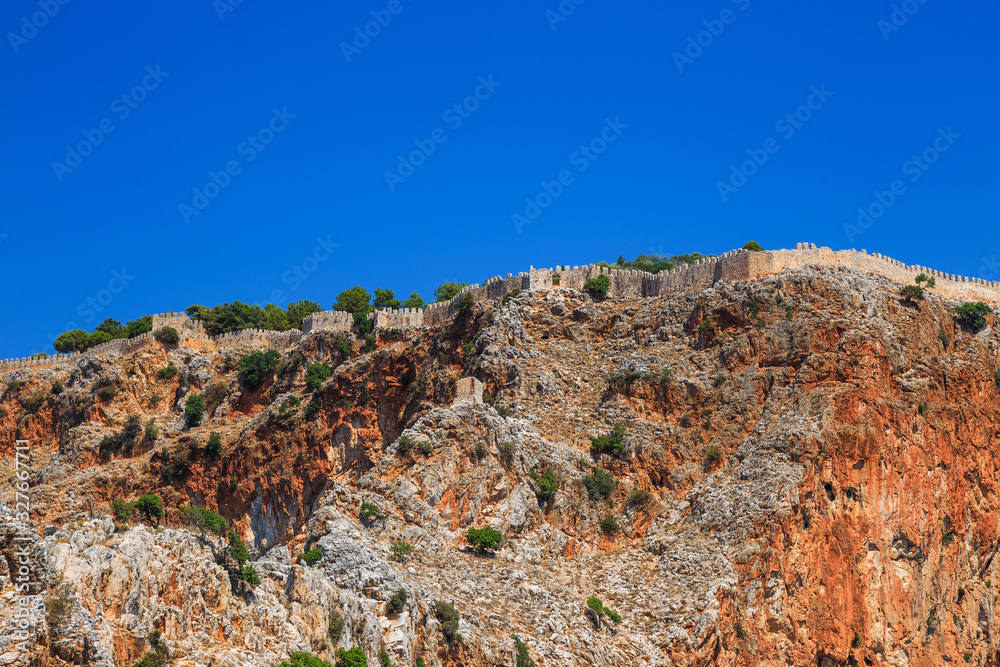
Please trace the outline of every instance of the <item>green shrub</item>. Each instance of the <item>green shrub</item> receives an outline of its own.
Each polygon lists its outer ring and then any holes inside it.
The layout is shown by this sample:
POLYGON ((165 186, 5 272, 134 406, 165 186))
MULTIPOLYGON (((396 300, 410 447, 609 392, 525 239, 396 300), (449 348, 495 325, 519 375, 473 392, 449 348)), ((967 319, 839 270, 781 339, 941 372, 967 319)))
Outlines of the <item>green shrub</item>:
POLYGON ((925 298, 924 289, 917 285, 904 285, 899 291, 899 295, 909 302, 913 302, 915 300, 924 300, 925 298))
POLYGON ((217 407, 223 403, 228 393, 228 384, 224 382, 216 382, 209 385, 204 392, 207 410, 214 411, 217 407))
POLYGON ((407 591, 403 588, 399 588, 396 593, 393 594, 388 602, 387 607, 388 611, 393 614, 400 614, 404 609, 408 598, 407 591))
POLYGON ((500 403, 495 403, 494 408, 500 417, 504 418, 508 417, 511 413, 510 409, 507 405, 500 403))
POLYGON ((134 338, 145 333, 152 331, 152 316, 144 316, 136 320, 127 322, 126 328, 127 338, 134 338))
POLYGON ((513 441, 508 441, 501 441, 497 444, 499 459, 505 467, 509 467, 513 462, 516 452, 516 443, 513 441))
POLYGON ((602 498, 606 500, 610 498, 616 487, 616 481, 614 477, 604 469, 598 467, 594 467, 591 475, 583 477, 583 483, 591 499, 596 501, 602 498))
POLYGON ((149 651, 138 661, 134 663, 133 667, 165 667, 167 660, 166 656, 156 651, 149 651))
POLYGON ((415 441, 413 437, 409 435, 402 435, 397 442, 397 453, 401 456, 406 456, 411 452, 415 444, 415 441))
POLYGON ((602 531, 607 535, 614 535, 620 531, 620 526, 617 520, 614 516, 608 515, 601 520, 600 525, 602 531))
POLYGON ((50 391, 53 395, 57 395, 61 394, 64 390, 63 384, 60 381, 56 380, 51 383, 50 391))
POLYGON ((416 659, 415 663, 415 667, 426 667, 425 661, 424 660, 422 656, 417 656, 416 659))
POLYGON ((679 419, 679 422, 681 426, 686 428, 691 426, 693 422, 692 417, 690 413, 683 413, 679 419))
POLYGON ((155 422, 155 419, 151 418, 147 423, 144 430, 144 439, 151 442, 156 440, 159 432, 155 422))
POLYGON ((602 274, 597 277, 589 279, 585 282, 583 289, 594 297, 605 297, 610 287, 610 279, 606 274, 602 274))
POLYGON ((474 295, 470 292, 465 292, 456 300, 455 305, 457 309, 457 314, 461 316, 466 316, 472 313, 476 302, 474 295))
POLYGON ((860 648, 862 644, 862 640, 859 633, 855 633, 854 639, 852 640, 851 647, 855 649, 860 648))
POLYGON ((353 313, 353 322, 360 335, 365 336, 371 333, 374 327, 374 319, 369 317, 366 312, 353 313))
POLYGON ((274 370, 280 357, 279 353, 273 349, 266 351, 255 351, 241 357, 239 364, 244 386, 251 391, 258 389, 262 384, 266 374, 274 370))
POLYGON ((980 302, 967 302, 955 308, 961 324, 974 330, 982 328, 986 323, 985 315, 992 313, 994 311, 987 304, 980 302))
POLYGON ((639 488, 635 488, 630 491, 627 500, 628 507, 647 507, 653 500, 653 494, 648 490, 639 488))
POLYGON ((361 520, 367 522, 383 520, 387 518, 387 514, 380 509, 377 505, 367 502, 363 502, 361 505, 359 516, 361 520))
POLYGON ((436 302, 445 302, 449 301, 457 295, 468 284, 464 283, 447 282, 441 285, 434 290, 434 294, 436 302))
POLYGON ((725 373, 720 372, 714 377, 713 382, 714 387, 718 388, 727 381, 727 377, 725 373))
POLYGON ((398 561, 404 561, 413 551, 412 545, 405 541, 400 540, 393 542, 390 548, 392 558, 398 561))
POLYGON ((328 365, 323 363, 312 364, 307 367, 306 378, 306 388, 311 391, 316 391, 320 389, 324 381, 331 375, 332 371, 328 365))
POLYGON ((704 340, 710 342, 715 339, 717 332, 715 323, 710 319, 706 318, 698 325, 697 330, 698 335, 704 340))
POLYGON ((747 632, 740 622, 737 622, 734 626, 734 633, 738 639, 743 640, 747 638, 748 634, 747 632))
POLYGON ((177 330, 171 327, 163 327, 154 333, 154 338, 159 342, 163 344, 171 345, 179 343, 180 339, 180 336, 177 330))
POLYGON ((322 549, 317 547, 299 556, 298 561, 301 562, 310 567, 314 566, 322 560, 323 554, 322 549))
POLYGON ((201 394, 194 394, 187 399, 185 406, 185 416, 189 427, 195 427, 200 425, 206 408, 204 399, 201 394))
POLYGON ((171 362, 165 367, 160 369, 156 373, 157 379, 171 379, 177 375, 178 371, 177 367, 171 362))
POLYGON ((614 425, 608 435, 604 436, 600 436, 592 440, 592 445, 591 450, 593 454, 609 453, 616 457, 623 451, 624 447, 623 440, 626 433, 626 429, 624 424, 619 422, 614 425))
POLYGON ((475 344, 470 342, 463 345, 461 349, 462 354, 465 359, 467 359, 471 357, 475 354, 476 348, 475 344))
POLYGON ((929 407, 928 403, 924 402, 922 402, 918 404, 918 410, 919 414, 924 415, 928 409, 929 407))
POLYGON ((621 615, 617 612, 605 606, 605 612, 615 625, 621 624, 622 619, 621 615))
POLYGON ((336 348, 341 355, 346 358, 350 356, 353 351, 351 345, 346 336, 340 334, 334 342, 336 348))
POLYGON ((946 349, 949 346, 950 342, 949 336, 947 334, 942 328, 938 333, 938 337, 941 342, 946 349))
POLYGON ((320 409, 320 404, 313 398, 307 405, 304 410, 304 416, 308 419, 313 417, 320 409))
POLYGON ((371 352, 375 350, 377 346, 377 341, 376 337, 374 333, 366 333, 364 336, 364 352, 371 352))
POLYGON ((511 636, 514 639, 516 655, 516 663, 515 667, 536 667, 535 663, 529 654, 527 646, 520 640, 519 636, 515 634, 511 636))
POLYGON ((429 440, 422 440, 417 443, 417 446, 420 452, 425 455, 430 455, 433 453, 434 449, 433 443, 429 440))
POLYGON ((214 533, 221 535, 225 533, 228 528, 228 524, 224 517, 214 511, 194 505, 187 505, 182 508, 182 513, 186 521, 196 526, 202 531, 206 529, 214 533))
POLYGON ((380 667, 391 667, 391 662, 389 654, 382 648, 379 652, 378 656, 380 667))
POLYGON ((1000 370, 995 370, 994 375, 994 380, 995 384, 999 389, 1000 387, 1000 370))
POLYGON ((485 445, 481 442, 477 442, 474 447, 473 453, 476 460, 481 461, 487 457, 488 451, 485 445))
POLYGON ((763 249, 761 245, 755 241, 748 241, 743 247, 743 249, 748 250, 754 252, 761 252, 763 249))
POLYGON ((719 446, 715 445, 711 445, 705 452, 705 456, 706 460, 710 463, 717 463, 722 459, 723 455, 723 451, 719 446))
POLYGON ((212 457, 218 456, 221 452, 222 443, 220 434, 216 432, 212 432, 209 437, 205 449, 205 453, 212 457))
POLYGON ((382 340, 385 341, 393 340, 401 338, 403 333, 401 330, 394 328, 383 328, 379 330, 379 334, 382 340))
POLYGON ((515 288, 515 289, 505 294, 502 298, 502 305, 506 305, 510 300, 515 299, 520 296, 521 290, 520 288, 515 288))
POLYGON ((241 537, 236 531, 231 529, 227 534, 227 538, 229 545, 227 548, 227 552, 236 562, 240 569, 249 559, 249 553, 241 537))
POLYGON ((117 394, 118 390, 114 385, 104 385, 98 389, 97 394, 102 400, 110 400, 114 398, 117 394))
POLYGON ((503 542, 503 534, 492 527, 488 526, 480 529, 472 528, 468 529, 465 536, 467 542, 479 551, 494 550, 503 542))
POLYGON ((336 653, 338 667, 368 667, 367 659, 363 650, 357 646, 348 650, 338 649, 336 653))
POLYGON ((280 663, 275 667, 332 667, 329 662, 323 660, 309 653, 301 652, 294 652, 290 654, 290 659, 280 663))
POLYGON ((587 607, 591 609, 597 616, 599 618, 604 615, 604 609, 603 605, 601 601, 598 597, 594 596, 590 596, 587 600, 587 607))
POLYGON ((556 494, 558 490, 558 483, 555 473, 551 468, 547 467, 541 475, 534 473, 532 477, 536 483, 536 495, 539 500, 543 501, 547 501, 553 498, 556 494))
POLYGON ((460 618, 459 613, 455 607, 449 603, 439 600, 435 602, 435 614, 440 623, 442 633, 449 642, 462 641, 462 637, 459 631, 460 618))
POLYGON ((116 521, 123 523, 129 521, 135 509, 135 504, 126 502, 116 499, 112 499, 111 504, 112 513, 116 521))
POLYGON ((345 627, 345 622, 343 616, 336 612, 331 612, 330 621, 328 629, 328 635, 332 641, 337 642, 342 635, 345 627))
POLYGON ((135 509, 144 517, 147 522, 158 526, 158 522, 164 515, 164 509, 162 501, 158 495, 152 494, 147 494, 141 496, 135 503, 135 509))

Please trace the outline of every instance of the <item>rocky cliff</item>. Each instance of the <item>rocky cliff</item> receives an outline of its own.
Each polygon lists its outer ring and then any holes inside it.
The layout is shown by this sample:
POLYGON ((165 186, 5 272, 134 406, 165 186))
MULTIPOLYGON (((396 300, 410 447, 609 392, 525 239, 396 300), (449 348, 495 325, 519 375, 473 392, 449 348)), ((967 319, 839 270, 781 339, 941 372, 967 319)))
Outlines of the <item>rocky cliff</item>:
POLYGON ((597 299, 567 287, 479 303, 432 328, 380 333, 374 345, 322 331, 302 337, 252 391, 237 366, 248 348, 206 352, 162 345, 121 356, 84 358, 70 369, 20 369, 3 375, 0 420, 4 509, 0 510, 0 665, 131 665, 159 645, 175 666, 271 666, 298 650, 333 661, 336 648, 361 647, 373 665, 383 649, 393 665, 512 665, 516 633, 537 665, 991 665, 1000 662, 995 600, 997 535, 998 337, 991 318, 979 331, 960 327, 949 300, 902 301, 890 279, 844 267, 815 267, 646 298, 597 299), (245 541, 261 583, 253 587, 234 574, 223 538, 186 521, 181 508, 189 503, 219 512, 245 541), (149 492, 164 499, 162 521, 115 520, 111 500, 131 501, 149 492), (132 415, 157 431, 122 451, 101 444, 125 427, 132 415), (463 539, 469 527, 501 530, 505 539, 495 552, 472 550, 463 539), (488 403, 454 402, 456 380, 469 375, 484 382, 488 403), (212 397, 202 424, 190 428, 183 415, 188 398, 197 393, 212 397), (16 461, 21 462, 32 522, 18 524, 16 461), (315 393, 306 388, 307 367, 320 362, 334 371, 315 393), (440 600, 457 608, 459 634, 435 605, 440 600), (615 613, 598 614, 586 605, 592 595, 615 613), (15 459, 15 440, 24 440, 30 459, 15 459), (392 553, 400 541, 413 545, 409 557, 392 553), (220 452, 207 446, 211 432, 222 436, 220 452), (295 557, 308 551, 320 555, 311 565, 295 557), (177 376, 157 377, 172 363, 177 376))

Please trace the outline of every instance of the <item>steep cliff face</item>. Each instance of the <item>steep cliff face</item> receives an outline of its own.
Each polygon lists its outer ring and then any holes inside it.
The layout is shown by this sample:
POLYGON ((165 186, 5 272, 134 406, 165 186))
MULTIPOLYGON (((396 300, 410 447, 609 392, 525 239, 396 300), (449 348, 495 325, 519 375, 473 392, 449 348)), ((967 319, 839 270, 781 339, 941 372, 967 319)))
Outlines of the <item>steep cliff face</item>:
MULTIPOLYGON (((25 369, 5 374, 0 429, 4 480, 13 479, 14 439, 30 442, 31 591, 67 602, 65 620, 46 613, 40 598, 24 603, 29 649, 8 629, 0 630, 0 665, 130 665, 150 649, 149 632, 159 631, 174 665, 273 665, 297 649, 332 659, 337 647, 360 646, 372 661, 385 649, 394 665, 511 664, 516 633, 539 665, 815 665, 998 664, 1000 648, 994 611, 997 535, 998 338, 991 319, 979 332, 961 328, 953 317, 955 303, 932 297, 915 305, 899 300, 897 283, 850 269, 811 267, 748 282, 728 282, 653 298, 596 299, 564 288, 481 304, 435 328, 385 335, 367 352, 360 341, 345 355, 331 333, 313 332, 287 351, 259 389, 248 391, 236 366, 245 349, 210 352, 155 348, 120 357, 86 359, 70 370, 25 369), (185 524, 180 507, 190 503, 219 511, 244 538, 262 582, 253 589, 234 575, 222 539, 185 524), (159 526, 115 523, 108 506, 112 499, 133 500, 145 492, 161 495, 167 513, 159 526), (100 444, 134 414, 159 431, 125 451, 100 444), (466 374, 483 380, 493 405, 452 404, 455 380, 466 374), (463 543, 466 529, 490 525, 506 536, 496 554, 475 553, 463 543), (187 398, 198 391, 214 397, 202 425, 188 429, 182 414, 187 398), (451 603, 459 612, 461 641, 448 641, 435 601, 451 603), (334 371, 315 394, 305 388, 306 367, 326 362, 334 371), (624 424, 624 437, 595 454, 590 443, 624 424), (621 615, 621 624, 587 610, 590 595, 621 615), (403 540, 415 549, 405 560, 393 559, 389 546, 403 540), (323 557, 311 567, 291 557, 316 548, 323 557), (362 520, 361 504, 375 505, 385 518, 362 520), (213 455, 205 444, 213 431, 221 435, 221 451, 213 455), (546 496, 546 470, 559 488, 546 496), (177 377, 156 377, 171 362, 177 377), (601 488, 598 467, 614 478, 601 488)), ((16 628, 19 535, 13 505, 0 515, 0 624, 16 628)))

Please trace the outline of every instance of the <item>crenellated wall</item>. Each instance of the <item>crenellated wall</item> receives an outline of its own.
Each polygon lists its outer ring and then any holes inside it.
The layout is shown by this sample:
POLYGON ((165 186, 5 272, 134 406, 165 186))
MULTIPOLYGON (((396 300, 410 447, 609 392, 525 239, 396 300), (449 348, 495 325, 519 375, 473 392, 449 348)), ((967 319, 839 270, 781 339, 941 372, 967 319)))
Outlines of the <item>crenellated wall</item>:
MULTIPOLYGON (((582 290, 587 280, 606 274, 610 280, 608 296, 657 296, 681 288, 712 285, 720 281, 755 280, 791 269, 813 266, 838 266, 878 274, 904 284, 911 284, 917 274, 922 273, 935 278, 937 284, 931 293, 946 298, 1000 305, 1000 282, 948 274, 918 265, 909 265, 877 253, 869 254, 864 250, 834 250, 800 242, 796 248, 756 252, 738 249, 657 274, 592 265, 538 269, 489 279, 485 283, 467 286, 449 302, 429 304, 425 309, 383 309, 369 316, 379 328, 409 329, 436 325, 448 319, 457 310, 457 301, 466 293, 471 293, 476 302, 500 298, 516 289, 542 291, 565 289, 582 290)), ((291 347, 303 336, 318 330, 351 330, 354 318, 348 312, 324 311, 305 317, 302 330, 280 332, 250 329, 216 336, 206 335, 203 323, 190 319, 184 312, 152 315, 154 331, 168 325, 181 333, 183 345, 208 351, 228 346, 263 345, 278 349, 291 347)), ((129 353, 154 345, 153 332, 131 339, 113 340, 80 354, 56 355, 46 359, 19 359, 0 361, 0 371, 21 368, 66 366, 85 356, 129 353)))

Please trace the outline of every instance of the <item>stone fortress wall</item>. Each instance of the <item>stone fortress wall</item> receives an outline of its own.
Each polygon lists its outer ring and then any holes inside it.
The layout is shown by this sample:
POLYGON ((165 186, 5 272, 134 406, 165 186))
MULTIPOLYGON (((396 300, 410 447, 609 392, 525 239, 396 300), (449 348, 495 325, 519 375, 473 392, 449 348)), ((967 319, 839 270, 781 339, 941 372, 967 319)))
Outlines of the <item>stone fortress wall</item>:
MULTIPOLYGON (((787 269, 799 269, 811 266, 838 266, 881 275, 904 284, 911 284, 916 274, 923 273, 936 279, 935 295, 963 301, 980 301, 1000 306, 1000 282, 954 275, 917 265, 909 265, 877 253, 869 254, 864 250, 834 250, 800 242, 795 249, 754 252, 738 249, 657 274, 592 265, 536 269, 487 280, 484 284, 467 286, 449 302, 429 304, 425 309, 385 309, 369 315, 378 328, 409 329, 435 325, 446 320, 457 310, 457 301, 468 291, 477 302, 499 298, 516 289, 542 291, 557 289, 582 289, 587 280, 606 274, 610 280, 609 297, 634 296, 653 297, 686 287, 710 286, 719 281, 753 280, 776 274, 787 269)), ((347 331, 353 327, 353 315, 344 312, 324 311, 305 317, 302 331, 279 332, 251 329, 208 337, 202 323, 191 319, 184 313, 153 314, 153 331, 170 325, 182 335, 181 345, 205 351, 247 345, 263 345, 276 349, 289 348, 311 332, 324 330, 347 331)), ((44 359, 15 359, 0 361, 0 371, 22 368, 64 366, 73 364, 84 356, 126 354, 154 345, 155 340, 151 332, 132 339, 113 340, 82 353, 60 354, 44 359)))

